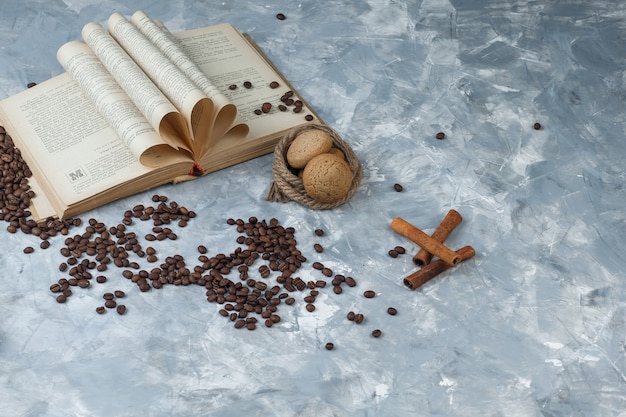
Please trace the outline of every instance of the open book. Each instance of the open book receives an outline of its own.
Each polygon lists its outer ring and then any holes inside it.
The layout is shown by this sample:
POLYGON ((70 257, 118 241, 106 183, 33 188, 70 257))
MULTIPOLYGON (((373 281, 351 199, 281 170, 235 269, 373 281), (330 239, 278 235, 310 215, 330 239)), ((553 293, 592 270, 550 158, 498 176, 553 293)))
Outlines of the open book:
POLYGON ((126 196, 166 183, 186 180, 272 152, 277 141, 289 130, 307 123, 321 123, 320 119, 249 37, 227 23, 173 34, 161 23, 138 10, 129 20, 117 12, 109 18, 107 31, 99 23, 88 23, 82 30, 83 41, 70 41, 58 50, 57 57, 66 72, 0 102, 0 122, 10 134, 33 173, 31 184, 37 195, 32 201, 33 218, 40 219, 52 216, 69 217, 126 196))

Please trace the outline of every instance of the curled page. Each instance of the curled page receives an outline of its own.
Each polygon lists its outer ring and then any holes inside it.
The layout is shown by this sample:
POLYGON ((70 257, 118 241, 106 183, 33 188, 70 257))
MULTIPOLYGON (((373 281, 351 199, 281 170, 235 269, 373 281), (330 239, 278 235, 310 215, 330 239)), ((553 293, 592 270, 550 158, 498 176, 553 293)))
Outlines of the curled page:
POLYGON ((162 160, 157 156, 165 153, 169 154, 173 149, 165 142, 139 110, 130 98, 113 78, 93 52, 84 42, 73 41, 64 45, 58 50, 57 59, 67 72, 75 81, 87 97, 92 101, 99 112, 115 131, 124 143, 141 163, 148 166, 159 166, 162 160))
POLYGON ((205 151, 213 145, 215 140, 227 135, 230 129, 232 135, 243 137, 247 135, 249 128, 241 121, 237 119, 237 108, 209 79, 190 58, 173 35, 162 23, 153 20, 142 11, 137 11, 131 17, 131 21, 148 40, 153 44, 191 80, 215 104, 211 118, 211 130, 213 138, 207 142, 205 151))
POLYGON ((126 93, 135 105, 166 142, 177 149, 182 148, 192 152, 190 133, 184 118, 176 108, 111 36, 106 33, 101 25, 92 22, 83 27, 82 34, 84 40, 114 79, 126 93))

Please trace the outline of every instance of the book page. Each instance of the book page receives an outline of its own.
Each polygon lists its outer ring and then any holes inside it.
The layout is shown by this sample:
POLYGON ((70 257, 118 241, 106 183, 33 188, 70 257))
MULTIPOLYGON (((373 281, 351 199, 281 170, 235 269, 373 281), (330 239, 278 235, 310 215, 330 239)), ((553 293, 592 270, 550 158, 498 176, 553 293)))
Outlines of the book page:
MULTIPOLYGON (((172 62, 199 88, 214 102, 214 109, 210 129, 215 138, 221 138, 230 132, 229 136, 236 136, 245 137, 249 129, 237 116, 237 109, 221 91, 213 85, 206 75, 199 69, 180 46, 178 41, 160 21, 154 21, 142 11, 137 11, 131 17, 131 22, 172 62)), ((213 143, 207 143, 203 153, 211 147, 213 143)))
POLYGON ((154 157, 162 152, 168 153, 169 145, 165 142, 104 67, 88 46, 84 42, 72 41, 62 46, 57 53, 57 58, 59 62, 75 81, 85 94, 94 104, 98 111, 114 130, 136 158, 146 165, 151 166, 158 166, 163 164, 163 158, 154 157))
POLYGON ((141 112, 166 142, 175 148, 183 148, 191 151, 193 147, 190 131, 184 118, 178 110, 113 38, 105 32, 101 25, 92 22, 83 27, 82 34, 84 40, 115 80, 126 93, 141 112))
POLYGON ((196 155, 201 149, 200 143, 206 142, 211 134, 212 127, 213 101, 206 96, 179 68, 162 53, 160 49, 141 33, 137 27, 130 22, 120 13, 115 13, 108 19, 108 28, 111 35, 182 114, 187 122, 189 130, 192 132, 193 150, 196 155))
POLYGON ((317 121, 316 116, 305 106, 296 114, 291 107, 282 112, 278 107, 281 103, 281 97, 291 89, 287 82, 273 66, 267 62, 254 46, 249 43, 241 33, 230 24, 223 24, 176 33, 173 34, 179 41, 184 51, 209 79, 216 86, 237 106, 239 116, 250 127, 250 133, 246 139, 246 143, 268 136, 275 135, 278 130, 286 130, 305 123, 305 114, 312 114, 317 121), (264 102, 271 104, 271 108, 267 114, 260 111, 264 102), (275 88, 270 87, 272 81, 280 84, 275 88), (250 89, 244 86, 245 81, 250 82, 250 89))
MULTIPOLYGON (((48 199, 40 205, 44 208, 49 203, 59 215, 68 205, 77 203, 86 198, 99 194, 112 187, 137 177, 151 173, 153 169, 142 164, 121 139, 69 74, 64 73, 2 101, 1 106, 3 122, 46 195, 38 195, 32 200, 36 208, 39 201, 48 199)), ((180 153, 172 150, 173 154, 170 158, 178 158, 180 153)))

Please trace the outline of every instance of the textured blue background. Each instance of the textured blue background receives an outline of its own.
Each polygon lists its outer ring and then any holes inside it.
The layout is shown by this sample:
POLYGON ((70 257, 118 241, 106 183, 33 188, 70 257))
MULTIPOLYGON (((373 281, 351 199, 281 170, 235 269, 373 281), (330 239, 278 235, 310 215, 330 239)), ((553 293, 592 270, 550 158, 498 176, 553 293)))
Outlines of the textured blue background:
MULTIPOLYGON (((516 416, 626 416, 626 213, 624 209, 626 2, 600 0, 528 1, 484 0, 363 1, 305 0, 298 2, 197 1, 3 0, 0 6, 0 99, 62 72, 54 54, 65 41, 79 39, 81 26, 90 21, 104 22, 114 10, 129 15, 140 8, 175 31, 228 22, 249 33, 327 123, 351 144, 365 168, 362 186, 348 204, 330 211, 312 211, 299 205, 266 202, 273 158, 271 154, 186 184, 161 187, 82 215, 113 225, 121 220, 123 211, 139 203, 148 204, 156 191, 199 213, 187 228, 178 230, 179 240, 159 245, 159 255, 181 254, 193 266, 198 243, 206 244, 211 254, 235 250, 237 233, 224 222, 229 217, 276 219, 295 228, 299 246, 309 259, 300 272, 305 281, 320 277, 310 264, 316 260, 358 280, 358 286, 339 295, 324 289, 311 314, 300 297, 294 306, 280 306, 281 323, 271 329, 235 330, 198 287, 171 287, 142 293, 113 269, 105 286, 77 292, 66 305, 57 304, 47 287, 60 278, 62 238, 54 239, 50 249, 25 256, 21 248, 39 243, 33 236, 0 232, 0 415, 7 416, 516 416), (410 258, 419 248, 388 228, 397 215, 430 233, 451 207, 465 218, 446 242, 453 248, 472 244, 478 255, 413 292, 402 286, 402 278, 414 270, 410 258), (102 291, 125 289, 128 314, 96 315, 102 291), (361 311, 367 318, 359 327, 345 318, 348 311, 361 311), (400 244, 410 253, 394 260, 386 252, 400 244), (370 300, 361 296, 364 289, 375 289, 377 297, 370 300), (314 242, 327 248, 322 255, 312 251, 314 242), (388 305, 399 309, 396 317, 385 314, 388 305), (313 234, 318 226, 328 231, 322 239, 313 234), (378 340, 369 334, 376 327, 384 332, 378 340), (440 129, 448 135, 441 142, 433 138, 440 129), (402 183, 404 192, 394 192, 393 183, 402 183), (325 342, 334 342, 335 351, 324 350, 325 342), (288 16, 283 22, 276 19, 278 11, 288 16)), ((149 224, 135 226, 138 233, 148 232, 149 224)))

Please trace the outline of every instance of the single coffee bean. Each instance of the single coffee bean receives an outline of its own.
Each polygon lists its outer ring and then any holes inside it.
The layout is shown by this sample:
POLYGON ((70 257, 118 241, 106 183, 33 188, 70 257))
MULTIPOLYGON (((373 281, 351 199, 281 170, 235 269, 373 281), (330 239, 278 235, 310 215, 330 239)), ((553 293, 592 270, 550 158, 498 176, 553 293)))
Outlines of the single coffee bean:
POLYGON ((364 320, 364 315, 360 313, 356 313, 358 314, 355 314, 354 321, 356 324, 361 324, 364 320))
POLYGON ((355 287, 356 285, 356 280, 352 277, 346 277, 345 281, 348 286, 351 287, 355 287))
POLYGON ((393 249, 399 254, 405 254, 406 252, 405 248, 401 246, 397 246, 393 249))
POLYGON ((351 311, 347 313, 347 319, 351 321, 354 321, 356 314, 352 311, 351 311))
POLYGON ((376 329, 372 331, 372 336, 376 338, 380 337, 382 335, 382 331, 380 329, 376 329))
POLYGON ((117 305, 116 310, 119 315, 124 315, 126 313, 127 309, 125 305, 121 304, 119 305, 117 305))
POLYGON ((331 342, 329 342, 325 344, 325 348, 328 350, 333 350, 334 348, 334 344, 331 342))
POLYGON ((393 249, 388 251, 388 255, 393 258, 397 258, 398 256, 398 252, 395 250, 393 249))
POLYGON ((59 303, 65 303, 67 299, 67 296, 65 294, 61 294, 56 297, 56 301, 59 303))
POLYGON ((30 246, 28 246, 24 248, 23 251, 25 254, 29 254, 34 252, 34 248, 30 246))
POLYGON ((115 308, 117 304, 116 301, 111 299, 112 300, 106 300, 105 303, 105 307, 109 308, 110 309, 115 308))
POLYGON ((113 293, 108 292, 104 294, 103 295, 103 299, 106 300, 113 300, 115 296, 114 295, 113 293))
POLYGON ((308 114, 305 116, 305 120, 307 121, 311 121, 315 118, 312 115, 308 114))
POLYGON ((243 319, 239 319, 235 322, 234 327, 238 329, 242 328, 246 325, 246 321, 243 319))
POLYGON ((105 283, 107 280, 108 279, 104 276, 101 275, 96 277, 96 282, 99 283, 105 283))
POLYGON ((337 285, 333 287, 333 292, 338 295, 339 293, 340 295, 343 291, 342 287, 337 285))
POLYGON ((271 110, 272 104, 268 102, 264 102, 262 105, 261 110, 264 113, 269 113, 271 110))
POLYGON ((27 88, 31 88, 37 85, 37 83, 33 82, 31 82, 27 84, 27 88))
POLYGON ((280 84, 276 81, 272 81, 269 85, 269 87, 273 89, 278 88, 280 84))
POLYGON ((306 306, 306 310, 310 312, 313 312, 315 309, 315 305, 311 303, 307 303, 306 306))
POLYGON ((397 183, 393 185, 394 189, 394 190, 398 192, 402 192, 403 190, 403 186, 401 184, 397 183))
POLYGON ((50 291, 54 293, 58 293, 62 291, 61 286, 61 285, 57 283, 52 283, 54 284, 50 285, 50 291))
POLYGON ((536 130, 540 130, 542 126, 541 125, 540 123, 536 122, 535 124, 534 122, 533 128, 536 130))
POLYGON ((237 86, 236 84, 232 84, 228 86, 229 90, 234 90, 238 87, 237 86))
POLYGON ((321 245, 317 243, 315 244, 314 245, 314 250, 319 253, 322 253, 324 250, 322 246, 323 245, 321 245))
POLYGON ((319 229, 315 229, 315 232, 314 230, 315 235, 319 236, 323 236, 325 232, 323 231, 325 230, 321 229, 317 228, 319 229))
POLYGON ((376 294, 375 291, 371 290, 367 290, 362 294, 367 298, 374 298, 376 294))
POLYGON ((276 16, 277 19, 282 21, 286 19, 286 15, 282 13, 277 13, 276 16))
POLYGON ((393 307, 389 307, 387 310, 387 313, 393 316, 395 316, 397 313, 397 309, 393 307))
POLYGON ((197 248, 198 252, 202 254, 206 254, 208 252, 207 248, 203 245, 199 245, 197 248))
POLYGON ((445 138, 445 133, 443 132, 438 132, 436 135, 436 139, 441 140, 445 138))
POLYGON ((319 262, 314 262, 312 265, 313 268, 317 270, 323 270, 324 268, 323 264, 319 262))
POLYGON ((107 311, 106 310, 104 306, 97 306, 99 307, 95 307, 97 308, 95 309, 98 314, 103 314, 107 311))
POLYGON ((243 86, 248 89, 250 89, 252 87, 252 83, 249 81, 244 81, 243 86))
POLYGON ((326 267, 322 269, 322 273, 326 276, 329 277, 333 276, 333 272, 332 269, 326 267))
POLYGON ((125 292, 121 290, 115 290, 114 292, 114 296, 118 298, 122 298, 125 297, 125 292))

